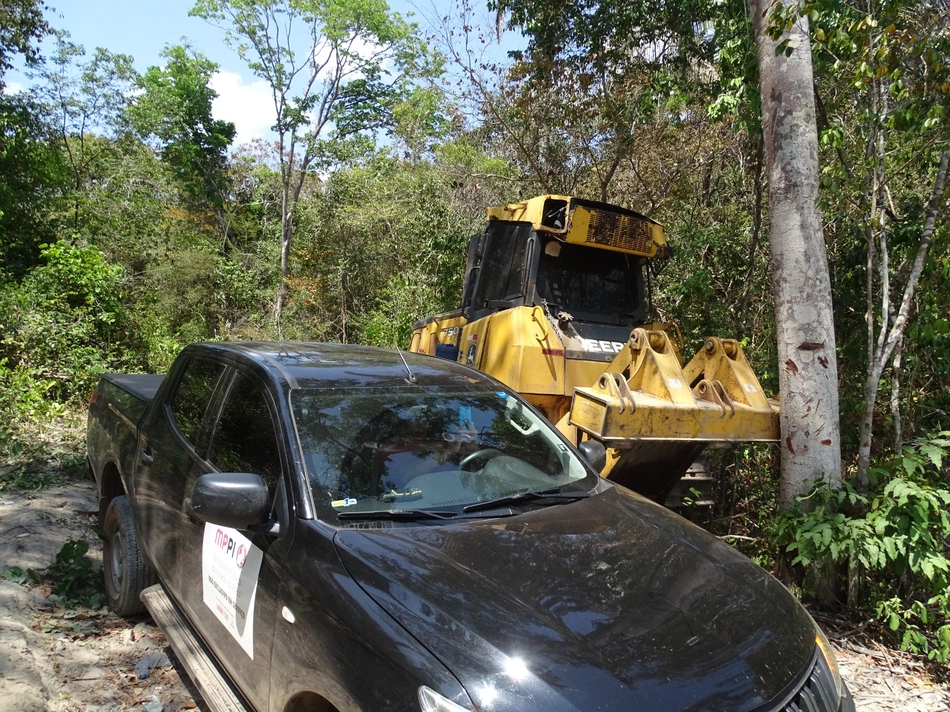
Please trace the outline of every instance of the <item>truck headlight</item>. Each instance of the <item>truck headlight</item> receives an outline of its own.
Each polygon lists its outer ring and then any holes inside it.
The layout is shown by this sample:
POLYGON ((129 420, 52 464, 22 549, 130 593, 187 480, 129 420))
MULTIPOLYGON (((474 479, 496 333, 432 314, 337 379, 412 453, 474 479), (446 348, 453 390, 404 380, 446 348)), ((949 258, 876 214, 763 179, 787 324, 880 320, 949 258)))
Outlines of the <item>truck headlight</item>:
POLYGON ((422 712, 472 712, 471 708, 461 706, 445 697, 428 687, 423 685, 418 688, 418 699, 422 712))
POLYGON ((816 643, 823 657, 831 671, 839 698, 843 693, 843 683, 834 653, 831 644, 821 629, 816 625, 816 643))

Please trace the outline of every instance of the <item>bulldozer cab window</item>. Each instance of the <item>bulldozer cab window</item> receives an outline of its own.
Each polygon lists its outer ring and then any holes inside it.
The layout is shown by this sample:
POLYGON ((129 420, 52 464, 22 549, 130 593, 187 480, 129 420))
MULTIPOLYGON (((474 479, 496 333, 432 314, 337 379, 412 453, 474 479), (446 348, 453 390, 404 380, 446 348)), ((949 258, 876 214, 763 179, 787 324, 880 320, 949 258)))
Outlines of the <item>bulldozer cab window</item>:
POLYGON ((528 239, 532 231, 530 223, 494 223, 489 225, 484 251, 471 305, 476 319, 489 306, 489 302, 496 300, 516 300, 524 296, 523 291, 526 252, 528 239))
POLYGON ((547 250, 540 255, 537 279, 538 296, 560 309, 582 318, 586 314, 606 317, 611 321, 621 321, 625 317, 633 316, 642 319, 643 308, 640 269, 632 257, 621 253, 569 244, 563 244, 556 255, 547 250))

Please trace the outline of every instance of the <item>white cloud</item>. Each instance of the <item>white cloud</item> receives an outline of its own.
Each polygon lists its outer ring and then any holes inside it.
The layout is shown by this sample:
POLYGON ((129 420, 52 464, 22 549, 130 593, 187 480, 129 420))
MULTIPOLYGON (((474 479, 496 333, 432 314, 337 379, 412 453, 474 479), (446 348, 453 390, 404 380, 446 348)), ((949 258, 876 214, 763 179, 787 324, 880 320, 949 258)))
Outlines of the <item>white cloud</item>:
POLYGON ((25 87, 24 85, 16 81, 11 81, 7 82, 4 88, 4 93, 10 95, 18 93, 24 91, 25 87))
POLYGON ((236 128, 235 145, 249 142, 256 138, 272 138, 271 126, 275 123, 274 107, 270 88, 267 82, 258 79, 246 83, 243 77, 233 72, 219 71, 214 74, 209 83, 210 87, 218 93, 218 97, 213 101, 212 110, 215 119, 233 122, 236 128))

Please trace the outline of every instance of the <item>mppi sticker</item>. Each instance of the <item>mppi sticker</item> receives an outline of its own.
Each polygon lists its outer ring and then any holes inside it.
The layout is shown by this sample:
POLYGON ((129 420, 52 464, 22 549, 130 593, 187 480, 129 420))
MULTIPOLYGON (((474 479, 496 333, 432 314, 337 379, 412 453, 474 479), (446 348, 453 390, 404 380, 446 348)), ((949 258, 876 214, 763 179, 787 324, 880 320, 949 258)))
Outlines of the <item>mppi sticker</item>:
POLYGON ((235 529, 206 523, 204 530, 202 553, 203 601, 250 657, 254 659, 253 640, 254 607, 263 552, 246 537, 235 529))

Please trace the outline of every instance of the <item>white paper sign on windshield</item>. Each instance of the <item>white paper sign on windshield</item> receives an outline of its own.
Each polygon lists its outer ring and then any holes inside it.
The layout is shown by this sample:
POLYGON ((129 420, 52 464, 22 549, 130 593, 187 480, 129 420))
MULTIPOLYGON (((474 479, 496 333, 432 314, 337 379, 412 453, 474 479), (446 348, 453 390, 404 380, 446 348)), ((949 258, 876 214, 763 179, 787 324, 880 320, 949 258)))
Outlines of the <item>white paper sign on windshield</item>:
POLYGON ((263 552, 237 530, 208 523, 204 529, 202 553, 203 601, 252 659, 254 658, 253 643, 253 621, 257 587, 263 552))

